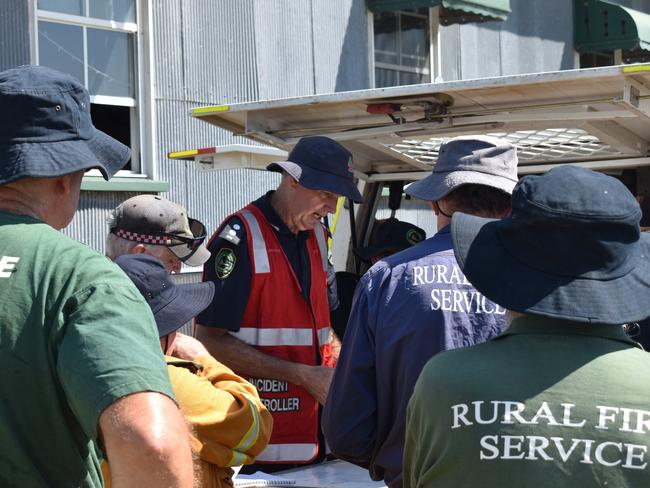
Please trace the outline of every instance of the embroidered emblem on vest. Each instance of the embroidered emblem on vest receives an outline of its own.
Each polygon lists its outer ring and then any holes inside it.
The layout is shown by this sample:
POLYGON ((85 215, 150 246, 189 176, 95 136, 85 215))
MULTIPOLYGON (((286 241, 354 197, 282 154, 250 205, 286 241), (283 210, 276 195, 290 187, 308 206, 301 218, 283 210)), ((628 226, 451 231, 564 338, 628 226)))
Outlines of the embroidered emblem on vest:
POLYGON ((423 238, 422 234, 418 231, 414 229, 410 229, 406 235, 406 241, 412 245, 415 245, 423 240, 423 238))
POLYGON ((215 265, 214 265, 216 274, 219 279, 225 279, 231 274, 235 267, 236 261, 236 257, 232 249, 224 248, 220 250, 215 259, 215 265))

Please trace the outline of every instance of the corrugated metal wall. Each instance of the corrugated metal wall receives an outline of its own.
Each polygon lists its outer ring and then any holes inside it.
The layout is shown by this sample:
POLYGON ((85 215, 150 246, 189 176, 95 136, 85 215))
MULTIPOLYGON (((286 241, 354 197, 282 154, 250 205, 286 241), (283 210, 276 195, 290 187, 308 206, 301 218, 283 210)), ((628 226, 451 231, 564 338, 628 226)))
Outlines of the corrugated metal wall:
POLYGON ((24 64, 29 64, 30 60, 30 47, 29 26, 30 18, 28 4, 27 0, 2 0, 0 10, 0 71, 24 64))
MULTIPOLYGON (((170 191, 163 196, 186 206, 190 215, 204 222, 211 233, 227 215, 276 186, 278 175, 253 170, 236 170, 221 172, 196 172, 193 163, 167 160, 168 151, 237 143, 252 144, 247 140, 191 118, 188 113, 192 107, 364 88, 368 88, 367 48, 367 19, 364 0, 342 0, 334 10, 327 0, 284 0, 276 1, 232 0, 172 0, 164 2, 152 2, 155 70, 155 102, 157 146, 154 150, 159 178, 170 183, 170 191)), ((80 212, 66 232, 75 238, 103 252, 105 233, 105 218, 109 210, 133 194, 121 193, 82 192, 80 212)))
MULTIPOLYGON (((153 1, 151 5, 154 52, 154 94, 157 146, 153 152, 160 179, 171 182, 170 192, 164 196, 187 206, 190 215, 204 221, 211 232, 225 216, 274 186, 278 180, 276 175, 244 170, 198 174, 191 163, 167 160, 166 153, 172 150, 250 142, 191 118, 188 111, 196 106, 367 88, 369 83, 368 60, 368 17, 364 0, 182 0, 153 1)), ((574 57, 572 45, 572 3, 568 0, 549 0, 542 2, 511 0, 512 11, 506 21, 441 27, 442 76, 448 80, 572 68, 574 57)), ((29 14, 27 0, 3 0, 0 4, 0 69, 29 62, 29 14)), ((126 193, 83 192, 78 215, 66 233, 99 250, 103 250, 106 216, 109 210, 133 194, 126 193)), ((650 8, 648 0, 626 0, 619 3, 648 12, 650 8)))
POLYGON ((440 31, 441 43, 442 78, 445 81, 568 69, 574 68, 572 2, 568 0, 549 0, 543 1, 511 0, 511 12, 504 22, 442 26, 440 31))

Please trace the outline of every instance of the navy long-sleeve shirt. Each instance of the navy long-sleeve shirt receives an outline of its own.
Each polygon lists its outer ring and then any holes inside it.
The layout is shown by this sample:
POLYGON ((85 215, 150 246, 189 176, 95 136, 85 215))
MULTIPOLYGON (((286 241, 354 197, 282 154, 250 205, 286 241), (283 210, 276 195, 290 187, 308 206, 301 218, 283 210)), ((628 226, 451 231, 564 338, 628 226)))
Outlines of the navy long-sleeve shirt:
POLYGON ((339 457, 369 469, 371 477, 376 480, 384 479, 390 487, 401 486, 402 460, 405 430, 405 411, 416 381, 426 362, 437 352, 484 342, 500 333, 505 327, 505 310, 479 294, 465 278, 453 255, 449 226, 430 238, 413 247, 389 257, 373 266, 362 278, 356 290, 351 313, 340 356, 323 414, 322 427, 331 450, 339 457))

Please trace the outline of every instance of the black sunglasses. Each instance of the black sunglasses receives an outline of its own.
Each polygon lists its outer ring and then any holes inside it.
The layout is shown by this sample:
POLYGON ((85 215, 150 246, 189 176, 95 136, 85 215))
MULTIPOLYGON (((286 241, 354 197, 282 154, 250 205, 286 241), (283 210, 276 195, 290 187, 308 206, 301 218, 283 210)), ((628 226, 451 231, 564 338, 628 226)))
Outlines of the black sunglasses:
POLYGON ((194 219, 188 218, 189 226, 193 236, 192 238, 173 234, 162 233, 161 235, 180 242, 169 244, 168 247, 172 247, 182 245, 187 245, 190 249, 195 250, 201 246, 207 236, 206 229, 203 223, 194 219))

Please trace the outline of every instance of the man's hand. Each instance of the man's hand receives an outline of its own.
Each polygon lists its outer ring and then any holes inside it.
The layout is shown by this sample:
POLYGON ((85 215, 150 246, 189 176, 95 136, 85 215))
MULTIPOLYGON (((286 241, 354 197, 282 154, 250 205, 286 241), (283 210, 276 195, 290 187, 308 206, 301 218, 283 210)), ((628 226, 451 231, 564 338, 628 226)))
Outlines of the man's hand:
POLYGON ((199 356, 209 356, 210 354, 202 343, 197 339, 187 335, 179 333, 177 333, 175 339, 173 349, 168 353, 171 355, 180 359, 190 360, 190 361, 199 356))
POLYGON ((300 378, 300 386, 304 387, 321 405, 324 405, 326 400, 334 372, 334 368, 321 366, 314 366, 300 365, 301 369, 299 374, 300 378))
POLYGON ((242 342, 224 330, 199 325, 198 336, 207 346, 213 357, 244 377, 269 378, 287 381, 303 387, 321 404, 325 403, 333 374, 333 368, 320 366, 311 366, 274 357, 251 346, 242 342))

